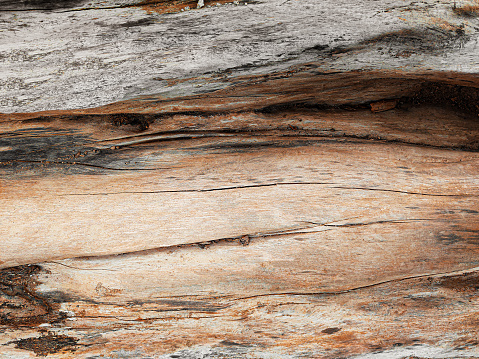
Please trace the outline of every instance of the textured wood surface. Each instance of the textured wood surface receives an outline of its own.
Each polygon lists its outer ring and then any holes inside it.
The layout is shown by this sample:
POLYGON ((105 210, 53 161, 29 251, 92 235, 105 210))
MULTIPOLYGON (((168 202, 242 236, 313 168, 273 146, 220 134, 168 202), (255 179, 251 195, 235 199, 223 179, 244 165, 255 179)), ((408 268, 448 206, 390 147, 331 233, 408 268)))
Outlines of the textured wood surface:
POLYGON ((276 1, 196 4, 191 2, 79 1, 0 1, 0 312, 0 358, 9 358, 244 358, 479 358, 479 179, 479 83, 477 2, 421 1, 276 1))
POLYGON ((443 231, 451 231, 443 236, 458 236, 472 224, 477 206, 477 142, 479 126, 476 120, 464 118, 450 111, 426 107, 374 114, 368 109, 354 111, 324 110, 280 111, 280 115, 245 113, 205 117, 175 116, 152 123, 148 130, 125 137, 125 130, 100 118, 90 121, 77 118, 27 120, 21 129, 4 133, 3 170, 6 189, 2 197, 2 237, 9 240, 1 242, 0 259, 3 267, 55 259, 94 255, 106 255, 215 240, 286 233, 332 230, 329 224, 359 227, 350 230, 363 232, 360 224, 371 223, 372 231, 389 226, 412 230, 427 229, 423 237, 436 238, 443 231), (425 114, 435 117, 432 122, 410 123, 425 114))
POLYGON ((2 238, 0 259, 4 268, 2 320, 5 327, 2 350, 11 358, 29 348, 37 353, 55 353, 45 342, 74 351, 73 357, 111 356, 140 357, 172 353, 181 357, 236 357, 240 356, 331 357, 378 352, 405 357, 407 353, 428 353, 429 357, 476 352, 477 320, 478 212, 477 154, 478 122, 471 114, 430 105, 405 105, 377 114, 366 108, 335 109, 297 108, 205 116, 174 115, 153 121, 148 114, 120 127, 112 115, 80 115, 33 118, 2 122, 2 238), (25 264, 23 278, 17 280, 8 267, 25 264), (397 320, 409 328, 406 333, 393 328, 397 320), (34 332, 47 329, 46 338, 34 332), (42 262, 41 269, 27 265, 42 262), (31 337, 40 342, 23 342, 31 337))
MULTIPOLYGON (((135 1, 52 1, 42 6, 53 11, 41 10, 42 0, 17 2, 28 7, 38 6, 36 11, 9 11, 12 2, 3 0, 0 4, 0 53, 0 112, 25 112, 91 108, 143 96, 160 100, 210 93, 238 85, 256 75, 273 75, 278 72, 294 72, 296 68, 313 63, 312 71, 321 73, 375 70, 414 74, 449 71, 469 74, 478 72, 479 60, 477 43, 479 24, 473 11, 470 17, 456 9, 479 5, 476 1, 457 0, 455 12, 451 0, 430 0, 419 2, 399 0, 366 1, 336 0, 275 0, 233 3, 220 6, 206 7, 214 4, 207 1, 205 7, 171 14, 146 10, 135 1)), ((351 101, 360 101, 361 95, 350 92, 347 98, 351 101)), ((263 90, 260 82, 257 91, 261 94, 263 90)), ((306 87, 304 78, 297 78, 306 87)))

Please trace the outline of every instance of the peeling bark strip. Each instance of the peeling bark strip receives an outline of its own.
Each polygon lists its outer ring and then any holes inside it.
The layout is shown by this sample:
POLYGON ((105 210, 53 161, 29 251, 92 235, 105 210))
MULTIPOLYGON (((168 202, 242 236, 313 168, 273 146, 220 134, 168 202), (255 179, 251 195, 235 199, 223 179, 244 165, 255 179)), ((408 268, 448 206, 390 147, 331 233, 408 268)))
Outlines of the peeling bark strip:
POLYGON ((189 1, 184 0, 0 1, 0 323, 0 358, 31 358, 42 356, 60 359, 153 358, 426 358, 479 357, 479 180, 479 72, 477 0, 407 2, 396 0, 361 2, 346 0, 189 1))

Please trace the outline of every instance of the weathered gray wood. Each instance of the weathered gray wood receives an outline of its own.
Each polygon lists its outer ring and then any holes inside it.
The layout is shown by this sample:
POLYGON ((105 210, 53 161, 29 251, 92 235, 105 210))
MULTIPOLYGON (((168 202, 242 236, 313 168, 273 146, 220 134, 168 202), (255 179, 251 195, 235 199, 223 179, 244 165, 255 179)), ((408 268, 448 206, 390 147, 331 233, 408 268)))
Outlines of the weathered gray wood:
MULTIPOLYGON (((272 73, 288 69, 292 66, 315 62, 318 72, 366 70, 391 70, 412 73, 434 71, 451 71, 476 74, 479 66, 477 40, 479 26, 476 17, 459 16, 453 9, 450 1, 429 0, 420 3, 391 0, 361 2, 332 0, 324 1, 269 0, 261 2, 198 9, 174 14, 161 14, 146 11, 139 7, 95 10, 94 2, 90 10, 45 12, 30 11, 0 12, 1 88, 0 112, 25 112, 95 107, 144 95, 160 99, 208 93, 238 83, 237 76, 272 73), (171 80, 190 80, 176 84, 171 80)), ((458 7, 470 2, 457 1, 458 7)), ((106 2, 105 6, 118 4, 106 2)))

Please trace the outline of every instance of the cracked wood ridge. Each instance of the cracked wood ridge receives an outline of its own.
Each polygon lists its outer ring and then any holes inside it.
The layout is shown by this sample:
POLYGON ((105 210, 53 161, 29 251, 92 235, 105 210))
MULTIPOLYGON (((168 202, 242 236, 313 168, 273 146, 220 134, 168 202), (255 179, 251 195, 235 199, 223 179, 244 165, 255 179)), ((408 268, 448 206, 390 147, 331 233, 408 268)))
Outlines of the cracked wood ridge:
POLYGON ((0 358, 15 358, 253 358, 479 358, 479 19, 477 0, 376 1, 324 0, 197 1, 83 0, 0 0, 0 358))

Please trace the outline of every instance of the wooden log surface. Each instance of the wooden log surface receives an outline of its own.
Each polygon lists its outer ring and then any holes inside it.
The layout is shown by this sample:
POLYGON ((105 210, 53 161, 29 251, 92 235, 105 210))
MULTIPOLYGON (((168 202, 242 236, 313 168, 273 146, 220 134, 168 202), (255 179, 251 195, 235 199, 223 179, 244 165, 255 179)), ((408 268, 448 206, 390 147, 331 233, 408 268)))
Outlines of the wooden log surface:
POLYGON ((196 356, 227 357, 273 355, 327 357, 393 350, 395 344, 407 347, 397 353, 438 353, 438 358, 452 350, 474 354, 476 330, 477 270, 478 242, 477 119, 448 109, 425 105, 373 113, 369 108, 343 109, 294 108, 264 113, 240 113, 209 116, 175 115, 151 123, 146 131, 138 132, 138 124, 118 126, 101 116, 44 117, 3 123, 11 130, 3 132, 2 195, 2 226, 1 259, 3 268, 21 264, 36 282, 12 285, 12 269, 5 269, 4 288, 18 288, 14 294, 5 289, 2 317, 6 329, 2 340, 11 356, 37 345, 37 353, 56 352, 44 343, 65 342, 74 357, 118 355, 143 357, 165 353, 179 353, 180 357, 196 356), (364 306, 393 301, 367 310, 377 323, 366 336, 364 306), (400 334, 393 326, 397 320, 414 329, 400 334), (49 334, 37 336, 31 322, 48 329, 49 334), (461 320, 461 329, 447 323, 461 320), (21 342, 33 336, 39 343, 21 342), (41 270, 27 264, 42 262, 41 270), (431 116, 428 123, 416 119, 431 116), (343 324, 350 315, 354 323, 343 324), (231 320, 241 322, 231 328, 231 320))
POLYGON ((147 131, 129 136, 120 135, 125 131, 110 124, 82 126, 82 119, 68 125, 71 119, 47 120, 44 129, 42 119, 31 121, 20 130, 6 133, 3 168, 9 189, 3 193, 2 237, 10 239, 1 243, 2 267, 77 256, 105 255, 261 234, 267 235, 284 232, 323 231, 328 223, 349 225, 381 221, 413 221, 413 228, 432 225, 428 221, 443 222, 445 226, 454 226, 443 212, 448 206, 461 213, 460 218, 474 216, 477 206, 477 140, 479 127, 476 120, 467 121, 450 112, 427 108, 372 114, 369 109, 347 112, 334 110, 324 111, 281 112, 281 119, 275 115, 237 114, 235 122, 230 122, 231 114, 206 118, 179 116, 153 123, 147 131), (419 125, 427 128, 424 144, 419 134, 414 142, 400 127, 408 117, 417 118, 421 113, 434 114, 434 122, 419 125), (456 151, 460 145, 471 150, 456 151), (340 205, 346 197, 349 205, 340 205), (447 136, 453 127, 454 137, 447 136), (186 121, 189 129, 182 129, 186 121))
MULTIPOLYGON (((394 0, 356 2, 348 0, 324 0, 319 4, 313 0, 275 0, 233 3, 217 6, 207 0, 204 8, 181 11, 174 13, 162 13, 161 9, 146 8, 138 1, 109 0, 99 1, 20 1, 12 8, 12 1, 1 0, 0 4, 1 64, 0 111, 9 113, 92 108, 144 96, 159 101, 212 93, 247 83, 256 85, 256 96, 249 94, 247 102, 251 103, 270 95, 257 77, 289 76, 304 67, 319 74, 331 72, 373 71, 414 74, 436 73, 436 79, 447 79, 436 72, 476 73, 479 65, 477 42, 479 25, 477 21, 477 1, 457 0, 455 10, 450 0, 431 0, 419 2, 394 0), (458 10, 472 8, 469 14, 458 10)), ((359 102, 365 94, 350 92, 342 102, 359 102)), ((310 73, 296 79, 304 87, 316 85, 309 81, 310 73)), ((285 88, 275 92, 276 102, 286 100, 285 88)), ((221 104, 227 108, 231 98, 226 98, 221 104)), ((128 111, 137 101, 120 109, 128 111)), ((148 1, 152 5, 166 2, 148 1)), ((303 90, 295 95, 306 96, 303 90)), ((118 112, 118 104, 111 110, 118 112)), ((157 106, 154 111, 161 110, 163 106, 157 106)))
POLYGON ((332 1, 270 1, 197 6, 190 2, 80 1, 0 1, 1 33, 0 148, 0 358, 241 358, 479 358, 478 320, 479 192, 479 92, 476 2, 332 1))

